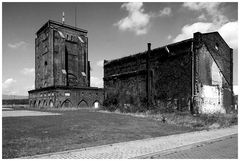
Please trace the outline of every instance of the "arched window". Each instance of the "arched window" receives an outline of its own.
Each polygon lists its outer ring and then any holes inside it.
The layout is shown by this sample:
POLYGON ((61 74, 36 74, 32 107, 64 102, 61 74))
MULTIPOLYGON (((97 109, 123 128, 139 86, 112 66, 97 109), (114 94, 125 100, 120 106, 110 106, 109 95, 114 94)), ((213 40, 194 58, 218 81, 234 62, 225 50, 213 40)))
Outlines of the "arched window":
POLYGON ((67 100, 64 101, 61 106, 61 107, 65 108, 63 107, 69 108, 67 107, 72 107, 72 105, 71 101, 67 99, 67 100))
POLYGON ((53 101, 51 99, 49 102, 49 107, 52 108, 53 108, 53 101))
POLYGON ((85 100, 81 100, 78 105, 78 108, 88 108, 88 104, 85 100))

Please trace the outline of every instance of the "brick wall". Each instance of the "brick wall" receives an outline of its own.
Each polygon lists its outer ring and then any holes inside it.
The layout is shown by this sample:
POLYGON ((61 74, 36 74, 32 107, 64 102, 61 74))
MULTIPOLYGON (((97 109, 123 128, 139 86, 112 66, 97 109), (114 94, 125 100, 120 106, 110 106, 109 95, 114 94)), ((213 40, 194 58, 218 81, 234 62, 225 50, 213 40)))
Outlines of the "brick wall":
POLYGON ((93 107, 95 102, 99 102, 100 105, 104 104, 103 103, 104 97, 104 93, 103 89, 95 88, 80 88, 76 89, 68 88, 55 88, 47 89, 49 88, 40 90, 36 91, 33 91, 29 92, 29 103, 31 107, 38 108, 58 108, 73 107, 77 108, 88 107, 93 107))
POLYGON ((35 73, 36 77, 35 81, 36 89, 52 86, 61 85, 66 86, 64 85, 83 87, 89 86, 90 78, 88 70, 88 44, 87 32, 78 30, 64 26, 61 24, 57 24, 50 21, 44 25, 37 34, 35 51, 36 52, 35 63, 35 73))
MULTIPOLYGON (((228 112, 232 110, 232 50, 217 32, 203 34, 199 33, 195 33, 193 39, 189 39, 178 43, 168 45, 167 47, 163 47, 151 50, 149 61, 150 67, 150 92, 151 104, 158 106, 156 107, 171 108, 181 110, 190 110, 190 102, 192 102, 194 107, 193 112, 211 113, 214 112, 228 112)), ((105 61, 104 66, 104 87, 106 91, 106 100, 112 96, 117 96, 121 104, 131 104, 139 105, 141 99, 146 97, 146 72, 146 52, 145 52, 111 61, 105 61)))
POLYGON ((197 99, 197 110, 201 113, 213 113, 217 112, 224 113, 228 112, 232 110, 232 70, 231 66, 232 62, 231 55, 231 50, 218 33, 213 33, 203 34, 197 33, 194 37, 195 41, 196 65, 196 73, 195 78, 196 76, 195 88, 197 99))
MULTIPOLYGON (((190 40, 181 44, 175 44, 175 47, 169 46, 170 53, 167 52, 165 48, 158 48, 151 51, 149 59, 150 69, 150 100, 151 104, 158 106, 166 105, 170 107, 174 104, 177 109, 185 110, 189 108, 189 101, 191 97, 191 56, 190 52, 191 42, 190 40)), ((116 94, 121 105, 122 104, 132 104, 140 106, 146 103, 146 52, 145 52, 111 61, 105 61, 104 66, 104 86, 106 94, 106 99, 107 99, 116 94)))

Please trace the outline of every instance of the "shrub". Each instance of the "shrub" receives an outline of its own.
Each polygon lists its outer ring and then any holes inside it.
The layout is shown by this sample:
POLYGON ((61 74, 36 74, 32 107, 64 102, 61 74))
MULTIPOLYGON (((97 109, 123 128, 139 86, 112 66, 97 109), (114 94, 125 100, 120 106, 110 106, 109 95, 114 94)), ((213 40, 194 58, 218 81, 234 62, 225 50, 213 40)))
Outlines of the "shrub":
POLYGON ((103 107, 101 107, 105 110, 111 111, 115 111, 117 108, 119 104, 118 97, 118 95, 116 94, 112 94, 114 95, 110 95, 112 96, 107 98, 103 101, 103 107))

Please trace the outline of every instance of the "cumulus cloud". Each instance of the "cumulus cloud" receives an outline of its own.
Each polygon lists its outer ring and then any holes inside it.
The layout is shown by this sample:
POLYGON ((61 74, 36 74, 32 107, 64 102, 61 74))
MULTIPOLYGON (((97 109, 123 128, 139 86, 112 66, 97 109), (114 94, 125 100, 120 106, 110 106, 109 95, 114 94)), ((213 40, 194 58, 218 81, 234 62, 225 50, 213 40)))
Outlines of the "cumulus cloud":
POLYGON ((2 86, 3 94, 16 94, 16 91, 14 91, 13 86, 16 82, 17 81, 12 78, 10 78, 6 80, 2 83, 2 86))
POLYGON ((196 18, 201 21, 206 21, 207 19, 205 15, 206 14, 202 14, 196 18))
POLYGON ((98 60, 100 61, 97 61, 96 65, 97 63, 97 66, 103 67, 104 63, 104 61, 102 60, 98 60))
POLYGON ((34 68, 25 68, 21 70, 21 73, 25 75, 32 76, 34 76, 35 70, 34 68))
POLYGON ((192 2, 188 3, 184 3, 183 6, 184 7, 190 10, 202 12, 200 16, 198 16, 197 20, 204 20, 206 21, 207 19, 203 13, 204 11, 209 17, 210 15, 210 19, 208 19, 208 22, 196 22, 192 24, 188 24, 182 27, 181 32, 181 33, 174 38, 173 41, 174 42, 180 41, 186 39, 191 38, 193 37, 193 33, 197 32, 201 32, 204 33, 209 32, 218 31, 231 48, 236 49, 237 49, 238 42, 238 38, 236 33, 238 33, 237 29, 238 29, 237 21, 234 21, 230 22, 227 18, 227 17, 223 15, 223 9, 219 8, 221 3, 217 2, 204 3, 200 2, 192 2))
POLYGON ((21 42, 13 43, 8 43, 8 47, 12 48, 13 49, 17 49, 21 47, 25 48, 25 47, 29 44, 24 41, 19 41, 21 42))
POLYGON ((231 48, 236 49, 238 48, 238 22, 236 21, 234 22, 229 22, 225 24, 220 28, 219 29, 218 31, 220 34, 228 44, 231 48))
MULTIPOLYGON (((219 9, 219 7, 221 3, 219 2, 187 2, 183 4, 183 7, 190 9, 188 10, 198 11, 202 13, 203 12, 204 12, 210 17, 212 22, 220 25, 227 22, 228 21, 226 16, 223 15, 222 10, 219 9)), ((199 17, 202 18, 204 17, 199 17)))
POLYGON ((213 24, 211 23, 198 22, 190 25, 188 24, 184 26, 183 27, 180 34, 173 40, 173 42, 177 42, 185 39, 191 38, 193 37, 193 33, 196 32, 207 32, 214 28, 213 24))
POLYGON ((236 21, 232 22, 229 22, 220 26, 221 27, 216 26, 212 23, 197 22, 191 25, 187 25, 183 26, 183 27, 180 34, 173 40, 173 42, 177 42, 186 39, 191 38, 193 37, 193 33, 197 32, 201 32, 204 33, 209 32, 218 31, 223 38, 231 48, 236 49, 238 48, 238 34, 235 33, 238 33, 238 22, 236 21))
POLYGON ((166 7, 158 12, 159 13, 147 13, 144 11, 143 4, 142 2, 131 2, 127 3, 124 3, 121 7, 121 8, 126 10, 128 13, 127 17, 123 18, 116 23, 114 25, 118 27, 120 30, 125 31, 130 31, 134 32, 137 35, 142 35, 147 33, 149 29, 150 25, 150 22, 151 18, 166 16, 169 16, 171 13, 171 8, 167 7, 166 7))
POLYGON ((97 87, 102 88, 103 86, 103 79, 102 79, 95 77, 91 76, 91 87, 97 87))
POLYGON ((139 35, 146 34, 148 29, 149 22, 151 17, 150 14, 144 13, 143 4, 143 3, 134 2, 132 3, 125 3, 120 7, 123 9, 127 10, 128 12, 128 16, 122 19, 115 24, 120 30, 124 31, 129 30, 127 31, 132 31, 136 33, 136 35, 139 35))
POLYGON ((203 9, 207 11, 211 14, 213 14, 220 4, 220 2, 209 2, 211 3, 207 2, 186 2, 182 4, 184 5, 182 6, 186 7, 191 10, 203 10, 203 9))

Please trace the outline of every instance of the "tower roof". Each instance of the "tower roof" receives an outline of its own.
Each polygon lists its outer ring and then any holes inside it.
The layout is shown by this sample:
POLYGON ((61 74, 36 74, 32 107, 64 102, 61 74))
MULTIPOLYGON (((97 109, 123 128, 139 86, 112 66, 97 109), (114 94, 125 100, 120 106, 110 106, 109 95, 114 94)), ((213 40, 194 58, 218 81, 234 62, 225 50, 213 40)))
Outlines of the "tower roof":
POLYGON ((36 33, 36 35, 37 35, 46 28, 50 26, 52 24, 60 26, 66 28, 72 29, 73 30, 82 32, 87 33, 88 31, 83 29, 72 26, 58 22, 56 21, 50 20, 46 22, 36 33))

